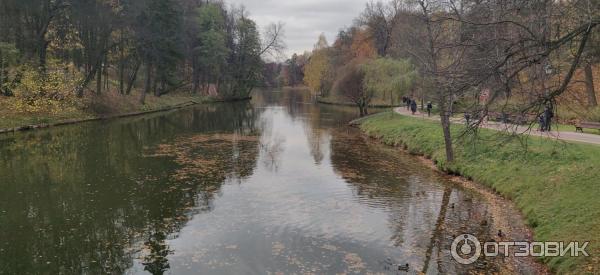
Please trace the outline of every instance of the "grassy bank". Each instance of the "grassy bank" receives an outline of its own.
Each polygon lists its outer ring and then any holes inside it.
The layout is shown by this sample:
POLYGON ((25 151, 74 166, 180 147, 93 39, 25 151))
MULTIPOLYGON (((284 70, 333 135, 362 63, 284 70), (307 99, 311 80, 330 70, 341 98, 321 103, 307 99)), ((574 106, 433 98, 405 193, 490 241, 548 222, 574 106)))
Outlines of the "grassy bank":
MULTIPOLYGON (((317 100, 319 103, 332 105, 349 106, 355 107, 357 105, 356 104, 343 99, 336 98, 332 97, 318 97, 317 100)), ((390 108, 393 106, 387 102, 380 100, 373 100, 369 106, 371 108, 390 108)), ((400 106, 400 104, 396 104, 392 107, 396 107, 400 106)))
POLYGON ((99 96, 95 95, 90 95, 76 104, 49 106, 45 106, 36 111, 31 111, 30 108, 20 108, 18 98, 0 97, 0 104, 3 108, 0 109, 0 129, 10 129, 24 126, 46 124, 55 124, 63 121, 82 120, 105 117, 110 117, 128 114, 147 112, 166 109, 193 102, 198 103, 209 102, 213 100, 204 96, 193 96, 188 93, 177 93, 169 94, 159 97, 147 96, 144 104, 139 104, 139 95, 133 94, 128 96, 124 96, 113 93, 107 93, 99 96))
MULTIPOLYGON (((443 170, 458 174, 490 187, 511 200, 521 209, 529 225, 534 231, 536 241, 591 241, 588 250, 592 257, 543 258, 550 268, 559 273, 582 274, 600 274, 599 256, 600 252, 600 146, 558 142, 551 139, 529 138, 527 149, 517 140, 508 140, 496 131, 482 129, 480 140, 469 142, 456 142, 456 161, 449 165, 445 160, 441 126, 436 122, 386 113, 363 119, 360 126, 363 131, 389 145, 403 146, 411 153, 428 156, 443 170)), ((455 135, 461 131, 460 126, 454 126, 455 135)))

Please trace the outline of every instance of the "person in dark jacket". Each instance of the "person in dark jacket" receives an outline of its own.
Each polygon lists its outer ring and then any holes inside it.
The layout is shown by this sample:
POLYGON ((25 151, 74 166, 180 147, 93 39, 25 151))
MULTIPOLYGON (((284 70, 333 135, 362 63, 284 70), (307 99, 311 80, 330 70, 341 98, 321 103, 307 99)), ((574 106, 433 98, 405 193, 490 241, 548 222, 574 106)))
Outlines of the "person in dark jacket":
POLYGON ((539 118, 539 122, 540 128, 539 126, 540 132, 545 132, 546 127, 545 122, 545 115, 540 115, 539 118))
POLYGON ((410 106, 411 111, 413 115, 415 115, 417 110, 417 105, 416 101, 412 100, 410 106))
POLYGON ((545 111, 544 114, 544 119, 545 129, 543 130, 550 132, 552 127, 552 120, 554 116, 554 113, 551 106, 547 106, 545 111))
POLYGON ((426 109, 427 107, 428 116, 431 117, 431 113, 433 108, 433 106, 431 102, 428 102, 427 105, 426 109))

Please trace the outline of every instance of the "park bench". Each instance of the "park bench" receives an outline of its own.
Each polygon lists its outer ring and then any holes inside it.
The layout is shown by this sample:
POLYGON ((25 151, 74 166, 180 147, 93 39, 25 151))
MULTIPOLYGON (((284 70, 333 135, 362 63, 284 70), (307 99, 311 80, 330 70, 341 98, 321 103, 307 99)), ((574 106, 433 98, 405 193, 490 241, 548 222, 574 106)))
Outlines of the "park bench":
POLYGON ((493 121, 521 125, 525 125, 532 122, 536 121, 537 116, 530 114, 513 114, 493 112, 489 112, 488 114, 488 118, 493 121))
POLYGON ((600 131, 600 123, 596 122, 587 122, 583 121, 585 122, 581 122, 575 126, 576 128, 576 132, 578 132, 583 133, 583 129, 599 129, 600 131))

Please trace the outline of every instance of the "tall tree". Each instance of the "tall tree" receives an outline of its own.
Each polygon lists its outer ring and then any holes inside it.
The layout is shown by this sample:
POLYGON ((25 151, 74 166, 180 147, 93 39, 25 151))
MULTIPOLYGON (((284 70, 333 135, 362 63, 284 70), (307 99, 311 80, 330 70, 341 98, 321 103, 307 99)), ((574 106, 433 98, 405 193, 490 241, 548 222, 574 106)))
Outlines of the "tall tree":
POLYGON ((226 65, 226 61, 229 51, 226 44, 225 19, 222 11, 219 6, 212 4, 207 4, 200 8, 198 17, 199 31, 198 37, 199 41, 199 46, 194 50, 197 57, 197 69, 194 73, 194 93, 196 92, 200 82, 208 87, 206 84, 219 84, 222 71, 226 65))
POLYGON ((113 11, 113 7, 99 0, 81 0, 73 3, 70 7, 70 14, 73 26, 78 36, 78 39, 82 46, 83 63, 85 71, 85 76, 77 91, 78 96, 82 96, 85 89, 95 76, 96 78, 96 93, 100 93, 102 89, 102 75, 104 66, 106 66, 106 56, 111 48, 111 35, 117 19, 113 11))
POLYGON ((169 88, 175 85, 177 81, 175 78, 178 63, 181 59, 182 55, 181 42, 181 21, 180 10, 177 4, 174 0, 149 0, 148 6, 140 15, 138 21, 138 29, 137 34, 139 51, 146 67, 146 84, 140 99, 142 103, 145 101, 145 95, 153 91, 157 97, 167 92, 169 88))

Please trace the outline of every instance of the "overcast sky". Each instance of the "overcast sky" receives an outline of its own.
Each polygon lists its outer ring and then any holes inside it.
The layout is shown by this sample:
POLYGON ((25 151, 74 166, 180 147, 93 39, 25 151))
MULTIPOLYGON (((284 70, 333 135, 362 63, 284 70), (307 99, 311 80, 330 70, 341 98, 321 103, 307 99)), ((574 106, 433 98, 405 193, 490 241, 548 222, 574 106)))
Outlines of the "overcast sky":
POLYGON ((243 4, 249 12, 251 18, 255 20, 262 29, 270 23, 275 23, 280 21, 285 23, 285 41, 288 48, 286 55, 291 56, 292 53, 302 53, 307 50, 311 51, 318 38, 321 33, 325 33, 330 44, 334 41, 335 37, 340 29, 346 26, 350 26, 355 18, 364 10, 366 0, 228 0, 227 3, 238 5, 243 4))

